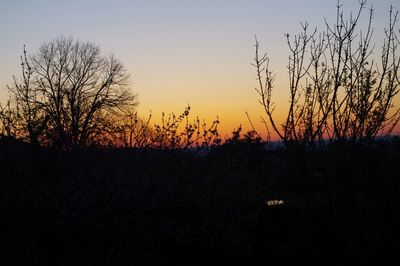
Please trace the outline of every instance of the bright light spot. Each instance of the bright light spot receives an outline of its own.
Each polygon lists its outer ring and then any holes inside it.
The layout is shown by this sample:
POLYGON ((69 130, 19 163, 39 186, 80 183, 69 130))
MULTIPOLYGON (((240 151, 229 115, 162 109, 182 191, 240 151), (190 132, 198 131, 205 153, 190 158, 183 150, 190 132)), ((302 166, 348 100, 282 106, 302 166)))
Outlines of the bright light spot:
POLYGON ((286 203, 282 200, 268 200, 264 202, 266 203, 264 204, 267 204, 269 206, 276 206, 285 204, 286 203))

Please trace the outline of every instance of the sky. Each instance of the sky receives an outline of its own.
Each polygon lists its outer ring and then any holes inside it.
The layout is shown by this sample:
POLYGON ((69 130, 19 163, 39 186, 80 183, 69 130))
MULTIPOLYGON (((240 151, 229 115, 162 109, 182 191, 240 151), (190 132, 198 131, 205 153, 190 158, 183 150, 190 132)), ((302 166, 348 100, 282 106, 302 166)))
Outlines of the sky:
MULTIPOLYGON (((261 50, 267 52, 271 61, 270 65, 276 75, 276 87, 273 95, 277 106, 276 113, 278 117, 283 117, 287 107, 288 87, 288 77, 286 67, 289 54, 284 33, 297 34, 300 30, 300 22, 308 21, 312 27, 323 29, 324 18, 334 23, 337 0, 201 0, 70 0, 66 1, 44 0, 0 0, 0 101, 4 102, 7 96, 7 84, 12 84, 12 75, 20 75, 20 56, 25 43, 28 54, 36 51, 42 43, 48 42, 60 36, 72 37, 77 40, 92 42, 99 46, 104 54, 112 54, 122 62, 131 76, 132 91, 138 94, 139 103, 138 113, 145 118, 151 110, 156 123, 161 116, 161 112, 181 112, 187 104, 191 104, 192 112, 210 123, 218 116, 221 122, 220 130, 227 135, 241 124, 245 130, 250 128, 245 112, 248 112, 258 130, 264 130, 259 120, 263 113, 254 89, 257 84, 255 70, 251 65, 254 57, 254 41, 256 35, 261 44, 261 50)), ((375 9, 374 22, 375 33, 373 41, 380 45, 384 28, 388 21, 388 11, 391 4, 399 10, 400 4, 399 0, 369 0, 375 9)), ((357 11, 358 0, 346 0, 343 7, 346 12, 357 11)))

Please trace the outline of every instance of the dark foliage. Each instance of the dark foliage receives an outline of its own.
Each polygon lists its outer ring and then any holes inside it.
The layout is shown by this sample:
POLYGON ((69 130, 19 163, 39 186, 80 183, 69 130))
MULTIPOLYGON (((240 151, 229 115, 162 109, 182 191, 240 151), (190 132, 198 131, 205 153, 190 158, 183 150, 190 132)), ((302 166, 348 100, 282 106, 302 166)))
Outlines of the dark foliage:
POLYGON ((352 144, 335 144, 320 150, 307 151, 303 149, 267 150, 263 144, 232 139, 202 155, 188 150, 131 149, 90 149, 63 151, 38 149, 12 139, 4 139, 0 139, 0 204, 2 253, 0 257, 6 264, 35 265, 107 265, 148 264, 200 265, 237 263, 252 264, 261 259, 265 264, 290 265, 301 261, 335 265, 358 264, 373 261, 381 266, 383 258, 394 258, 399 242, 399 173, 400 141, 396 138, 391 142, 375 143, 369 147, 352 144))

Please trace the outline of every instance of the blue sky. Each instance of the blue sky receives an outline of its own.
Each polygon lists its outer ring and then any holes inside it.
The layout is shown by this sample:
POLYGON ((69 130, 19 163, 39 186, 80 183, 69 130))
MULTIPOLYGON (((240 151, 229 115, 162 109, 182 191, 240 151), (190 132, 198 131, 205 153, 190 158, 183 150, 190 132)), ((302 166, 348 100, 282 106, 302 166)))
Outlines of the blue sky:
MULTIPOLYGON (((246 125, 245 110, 254 115, 257 121, 260 110, 253 88, 256 84, 254 70, 251 65, 254 54, 254 36, 257 35, 262 45, 262 49, 268 52, 271 58, 271 64, 277 75, 277 81, 283 88, 287 77, 285 70, 288 52, 285 42, 284 34, 288 32, 294 34, 299 32, 299 22, 308 21, 313 26, 323 28, 324 17, 333 22, 335 16, 337 0, 281 0, 277 1, 245 0, 240 1, 230 0, 180 0, 169 1, 82 0, 56 1, 2 0, 0 4, 0 34, 1 38, 0 61, 0 100, 4 100, 7 92, 5 87, 12 82, 12 74, 19 75, 19 57, 25 43, 28 53, 35 52, 40 45, 62 35, 96 43, 105 54, 113 54, 123 62, 132 77, 132 90, 139 94, 139 111, 145 116, 151 109, 154 115, 163 112, 179 112, 188 104, 192 105, 194 112, 209 120, 217 116, 230 127, 242 123, 246 125)), ((388 11, 390 4, 400 6, 399 0, 375 0, 370 2, 376 10, 374 21, 375 40, 378 46, 383 27, 388 19, 388 11)), ((345 11, 357 10, 358 0, 346 0, 344 6, 345 11)), ((276 92, 283 102, 288 89, 282 88, 276 92)))

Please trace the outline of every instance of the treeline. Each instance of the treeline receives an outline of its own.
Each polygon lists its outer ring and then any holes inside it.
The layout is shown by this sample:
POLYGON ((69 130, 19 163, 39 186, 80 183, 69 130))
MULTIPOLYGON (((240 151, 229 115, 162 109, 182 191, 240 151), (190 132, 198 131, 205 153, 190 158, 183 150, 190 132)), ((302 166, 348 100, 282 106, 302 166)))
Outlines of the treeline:
MULTIPOLYGON (((338 3, 336 11, 336 20, 333 24, 325 20, 325 30, 311 29, 308 23, 301 24, 301 32, 293 37, 286 35, 288 48, 289 107, 284 122, 276 121, 274 114, 276 107, 273 98, 275 75, 270 68, 268 55, 260 53, 260 44, 256 39, 254 63, 257 83, 255 90, 266 116, 262 120, 266 128, 263 134, 256 131, 249 117, 252 130, 247 135, 255 140, 268 142, 272 133, 276 134, 287 148, 294 143, 303 147, 325 147, 327 143, 339 142, 362 143, 368 144, 379 138, 391 136, 400 120, 400 74, 398 11, 390 7, 387 26, 384 30, 383 41, 379 46, 372 45, 374 9, 370 8, 366 18, 366 29, 359 26, 368 2, 363 0, 355 13, 346 18, 342 4, 338 3)), ((21 58, 21 74, 19 78, 14 77, 14 84, 8 87, 10 97, 7 103, 0 106, 0 135, 21 139, 36 145, 60 148, 83 147, 91 145, 123 147, 188 148, 218 145, 225 141, 218 132, 218 118, 209 125, 197 118, 189 119, 190 106, 186 107, 182 114, 162 114, 161 124, 152 124, 150 115, 146 118, 140 117, 135 110, 137 96, 130 91, 129 75, 122 64, 112 56, 103 56, 95 44, 75 41, 71 38, 61 37, 41 46, 37 53, 28 56, 25 49, 21 58)), ((230 139, 237 138, 235 129, 230 139)))
POLYGON ((176 265, 214 265, 227 263, 254 264, 261 261, 265 264, 285 265, 313 261, 326 265, 362 264, 368 262, 382 263, 396 259, 399 242, 399 209, 400 142, 398 137, 388 142, 378 142, 370 146, 334 143, 325 149, 312 150, 296 149, 266 151, 262 145, 249 145, 242 141, 235 141, 210 149, 205 155, 174 149, 113 149, 95 148, 62 150, 44 149, 31 150, 30 145, 19 142, 10 143, 0 140, 0 209, 3 247, 0 260, 4 264, 49 264, 54 263, 96 265, 123 265, 140 262, 144 265, 165 265, 171 262, 176 265))

